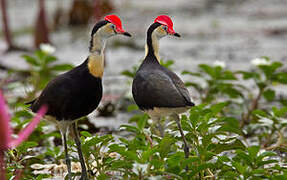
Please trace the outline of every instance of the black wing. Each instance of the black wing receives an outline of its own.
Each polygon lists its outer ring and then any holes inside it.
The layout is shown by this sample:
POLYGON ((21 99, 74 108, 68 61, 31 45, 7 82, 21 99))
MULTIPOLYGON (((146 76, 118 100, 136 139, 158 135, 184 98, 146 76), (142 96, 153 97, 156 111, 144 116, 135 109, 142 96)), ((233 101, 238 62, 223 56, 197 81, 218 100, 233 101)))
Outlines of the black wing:
POLYGON ((38 111, 41 106, 45 104, 48 106, 48 110, 47 115, 50 115, 56 117, 62 118, 65 107, 68 102, 66 102, 70 99, 71 95, 71 89, 69 81, 69 78, 60 76, 58 76, 58 77, 49 82, 48 84, 42 92, 40 96, 35 100, 31 107, 32 111, 34 112, 38 111))
POLYGON ((162 69, 157 68, 155 69, 149 69, 148 71, 140 70, 136 75, 133 82, 133 90, 132 88, 134 99, 138 106, 142 109, 151 109, 154 107, 181 107, 192 106, 194 105, 190 100, 189 94, 187 89, 185 88, 183 83, 176 74, 170 71, 162 69))

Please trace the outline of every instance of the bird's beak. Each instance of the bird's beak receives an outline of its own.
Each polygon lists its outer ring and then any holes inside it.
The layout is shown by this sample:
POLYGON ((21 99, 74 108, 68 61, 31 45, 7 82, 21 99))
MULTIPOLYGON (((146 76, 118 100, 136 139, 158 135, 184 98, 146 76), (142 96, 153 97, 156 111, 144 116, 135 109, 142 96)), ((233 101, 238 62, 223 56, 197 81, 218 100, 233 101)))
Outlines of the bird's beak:
POLYGON ((125 36, 131 37, 132 35, 129 33, 127 32, 123 32, 125 33, 121 33, 125 36))
POLYGON ((171 35, 178 37, 182 37, 181 36, 180 34, 175 32, 172 28, 169 28, 168 30, 168 34, 171 35))
POLYGON ((131 34, 127 32, 121 28, 117 27, 119 28, 116 28, 116 32, 119 34, 121 34, 125 36, 131 37, 131 34))
POLYGON ((175 32, 174 34, 171 35, 178 37, 182 37, 181 36, 180 34, 175 32))

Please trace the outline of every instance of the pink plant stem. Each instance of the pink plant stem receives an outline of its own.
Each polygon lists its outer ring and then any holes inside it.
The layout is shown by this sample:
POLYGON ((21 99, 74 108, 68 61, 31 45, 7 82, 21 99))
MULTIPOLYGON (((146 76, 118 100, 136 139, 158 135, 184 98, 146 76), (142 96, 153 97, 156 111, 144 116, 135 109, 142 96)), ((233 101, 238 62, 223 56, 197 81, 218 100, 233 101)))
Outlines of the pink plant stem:
POLYGON ((16 170, 15 176, 16 175, 13 180, 20 180, 23 170, 21 169, 17 169, 19 170, 16 170))
POLYGON ((5 169, 6 165, 5 167, 4 156, 4 151, 0 151, 0 180, 4 180, 7 178, 5 177, 6 171, 5 169))
POLYGON ((24 129, 18 134, 18 138, 14 140, 11 141, 11 144, 9 144, 9 147, 14 148, 16 147, 24 141, 26 140, 36 127, 40 121, 43 116, 44 116, 47 111, 47 106, 45 105, 43 106, 42 106, 33 119, 28 125, 25 129, 24 129))
POLYGON ((9 143, 11 140, 12 129, 11 128, 9 122, 10 124, 10 117, 8 111, 9 111, 7 106, 5 102, 5 100, 2 94, 1 89, 0 90, 0 151, 6 151, 8 148, 9 143))

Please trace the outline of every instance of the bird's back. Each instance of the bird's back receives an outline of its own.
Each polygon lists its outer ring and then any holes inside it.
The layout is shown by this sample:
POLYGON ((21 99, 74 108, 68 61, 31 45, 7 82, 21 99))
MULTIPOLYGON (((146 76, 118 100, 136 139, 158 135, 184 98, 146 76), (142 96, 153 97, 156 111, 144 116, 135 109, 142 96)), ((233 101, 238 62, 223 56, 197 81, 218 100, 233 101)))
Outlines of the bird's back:
POLYGON ((102 87, 101 78, 96 78, 90 74, 87 65, 87 59, 84 63, 65 73, 58 76, 54 79, 48 83, 48 84, 42 92, 40 96, 32 103, 31 107, 33 112, 36 112, 41 106, 45 104, 48 106, 48 110, 47 115, 53 116, 58 120, 72 120, 77 119, 90 113, 95 109, 96 109, 102 97, 102 87))

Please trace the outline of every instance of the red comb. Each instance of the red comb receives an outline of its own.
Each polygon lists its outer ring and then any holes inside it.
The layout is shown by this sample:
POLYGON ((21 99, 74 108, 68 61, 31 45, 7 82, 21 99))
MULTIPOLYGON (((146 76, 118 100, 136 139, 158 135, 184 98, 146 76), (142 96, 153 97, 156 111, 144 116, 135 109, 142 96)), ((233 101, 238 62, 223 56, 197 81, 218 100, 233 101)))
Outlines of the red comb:
POLYGON ((122 23, 119 17, 115 15, 108 15, 103 18, 107 21, 108 21, 116 26, 117 30, 121 32, 125 32, 122 28, 122 23))
POLYGON ((161 15, 157 17, 154 21, 155 22, 157 22, 168 27, 168 29, 169 33, 174 34, 175 32, 173 29, 173 23, 169 16, 165 15, 161 15))

